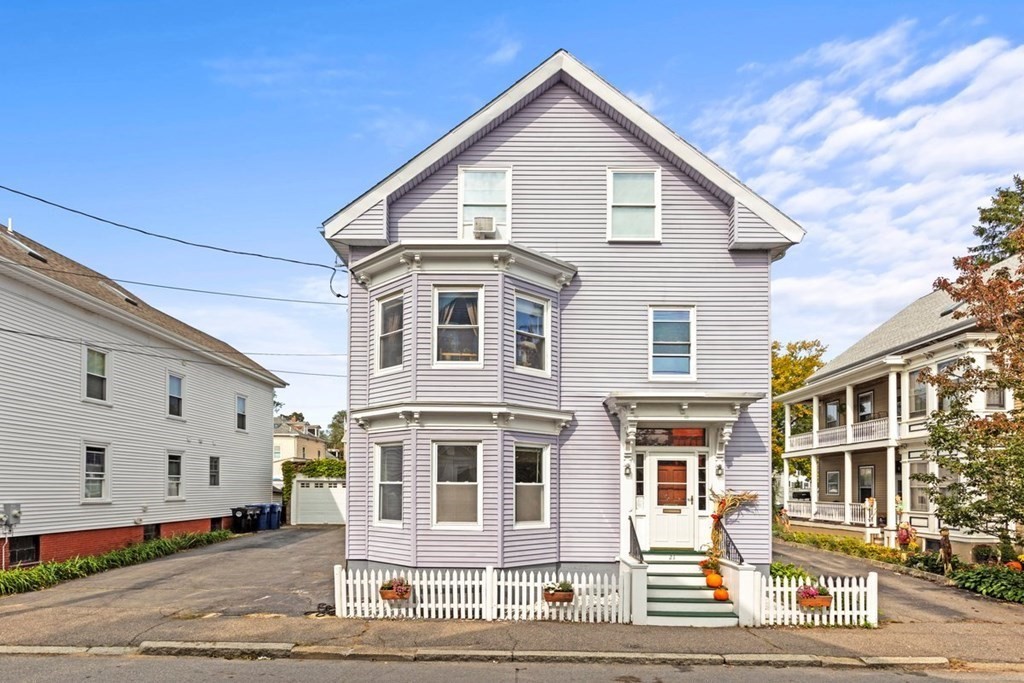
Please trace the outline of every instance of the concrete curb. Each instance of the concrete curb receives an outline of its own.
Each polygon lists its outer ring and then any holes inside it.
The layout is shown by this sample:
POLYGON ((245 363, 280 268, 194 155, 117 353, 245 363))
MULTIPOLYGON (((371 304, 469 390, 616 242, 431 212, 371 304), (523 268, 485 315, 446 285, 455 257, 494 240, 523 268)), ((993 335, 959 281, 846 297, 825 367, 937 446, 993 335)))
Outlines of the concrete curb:
POLYGON ((85 647, 61 646, 34 646, 6 645, 0 647, 0 655, 73 655, 86 654, 89 648, 85 647))
POLYGON ((228 658, 287 658, 294 647, 294 643, 259 643, 237 642, 215 642, 157 641, 147 641, 140 643, 137 654, 148 655, 179 656, 198 656, 228 658))

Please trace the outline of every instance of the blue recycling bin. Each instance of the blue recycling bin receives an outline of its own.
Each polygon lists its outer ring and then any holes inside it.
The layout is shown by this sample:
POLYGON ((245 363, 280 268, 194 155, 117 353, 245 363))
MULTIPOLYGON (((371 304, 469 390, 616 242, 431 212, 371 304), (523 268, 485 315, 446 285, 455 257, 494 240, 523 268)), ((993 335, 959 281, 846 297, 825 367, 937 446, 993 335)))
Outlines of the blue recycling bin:
POLYGON ((270 503, 270 516, 269 529, 279 529, 281 525, 281 521, 282 505, 275 503, 270 503))
POLYGON ((253 508, 258 515, 254 521, 253 530, 260 531, 269 530, 270 504, 251 504, 247 507, 253 508))

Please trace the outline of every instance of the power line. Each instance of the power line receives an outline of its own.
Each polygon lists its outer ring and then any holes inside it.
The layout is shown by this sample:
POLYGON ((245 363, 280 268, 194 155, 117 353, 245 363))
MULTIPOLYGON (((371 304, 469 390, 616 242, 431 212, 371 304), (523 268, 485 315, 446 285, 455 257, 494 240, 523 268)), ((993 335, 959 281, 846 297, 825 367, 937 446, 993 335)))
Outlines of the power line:
MULTIPOLYGON (((255 369, 226 362, 206 361, 167 356, 163 355, 115 348, 118 353, 169 360, 174 360, 188 363, 220 366, 224 366, 240 370, 251 370, 255 369)), ((66 338, 21 330, 0 327, 0 332, 72 344, 80 346, 87 346, 92 345, 85 341, 66 338)), ((321 373, 263 368, 265 370, 273 373, 323 377, 346 378, 347 374, 321 373)), ((113 346, 104 344, 95 343, 96 346, 113 346)), ((205 348, 202 350, 214 353, 219 353, 205 348)))
MULTIPOLYGON (((321 301, 293 299, 207 290, 143 282, 109 277, 99 274, 92 274, 21 263, 0 261, 0 265, 19 267, 28 269, 46 271, 104 280, 110 280, 118 283, 203 294, 288 303, 316 305, 345 306, 348 302, 321 301)), ((348 295, 335 293, 336 297, 347 298, 348 295)))
POLYGON ((53 207, 103 223, 152 237, 166 240, 193 247, 211 250, 235 255, 246 256, 306 266, 326 269, 336 273, 339 266, 335 266, 264 254, 237 250, 201 243, 186 240, 136 227, 108 219, 77 209, 7 186, 0 185, 0 189, 53 207))

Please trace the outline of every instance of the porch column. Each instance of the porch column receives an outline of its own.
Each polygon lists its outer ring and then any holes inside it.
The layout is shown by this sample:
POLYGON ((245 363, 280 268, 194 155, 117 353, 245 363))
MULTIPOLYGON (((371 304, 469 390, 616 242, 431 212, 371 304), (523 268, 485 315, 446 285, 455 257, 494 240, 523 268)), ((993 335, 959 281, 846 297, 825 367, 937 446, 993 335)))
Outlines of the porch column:
POLYGON ((812 447, 816 448, 818 445, 819 417, 819 399, 817 395, 812 397, 812 447))
POLYGON ((845 511, 844 524, 852 524, 852 514, 853 494, 853 475, 852 452, 844 451, 844 472, 843 476, 845 511))
POLYGON ((784 453, 789 451, 789 447, 791 434, 791 405, 787 402, 784 406, 784 438, 783 451, 784 453))
POLYGON ((897 371, 894 369, 889 371, 888 376, 888 439, 893 443, 898 437, 897 392, 897 371))
POLYGON ((900 521, 896 519, 896 507, 895 503, 896 483, 896 449, 893 445, 886 448, 886 482, 887 486, 886 507, 886 528, 890 530, 894 530, 900 521))
POLYGON ((818 498, 818 469, 819 459, 817 455, 813 455, 810 459, 811 470, 810 495, 810 504, 811 510, 809 519, 813 520, 816 514, 818 498))
POLYGON ((854 389, 853 385, 847 385, 845 389, 846 395, 846 409, 845 413, 846 433, 846 443, 853 443, 854 406, 854 389))
POLYGON ((783 458, 783 463, 781 489, 782 507, 787 507, 790 496, 790 463, 788 458, 783 458))
POLYGON ((909 420, 910 406, 912 398, 909 391, 909 370, 904 370, 901 374, 901 385, 904 395, 901 404, 900 419, 904 424, 909 420))

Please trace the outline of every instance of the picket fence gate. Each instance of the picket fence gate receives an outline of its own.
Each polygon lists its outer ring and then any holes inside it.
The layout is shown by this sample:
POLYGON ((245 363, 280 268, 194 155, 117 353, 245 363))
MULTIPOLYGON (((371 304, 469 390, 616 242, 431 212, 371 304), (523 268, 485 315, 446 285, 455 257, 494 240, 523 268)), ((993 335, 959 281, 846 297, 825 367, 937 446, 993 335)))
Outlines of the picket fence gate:
POLYGON ((817 585, 826 586, 833 597, 831 607, 809 609, 801 608, 797 601, 797 589, 810 581, 806 578, 760 576, 761 600, 759 625, 868 626, 878 626, 878 574, 872 571, 865 577, 820 577, 817 585))
POLYGON ((607 573, 545 573, 530 571, 485 569, 481 570, 412 570, 400 572, 380 570, 348 570, 335 565, 335 603, 337 616, 368 619, 388 618, 514 620, 542 620, 599 623, 622 623, 630 619, 623 615, 619 575, 607 573), (570 581, 575 588, 572 603, 548 604, 542 597, 543 585, 553 581, 570 581), (378 593, 380 585, 394 576, 403 576, 412 587, 409 599, 398 601, 383 600, 378 593))

